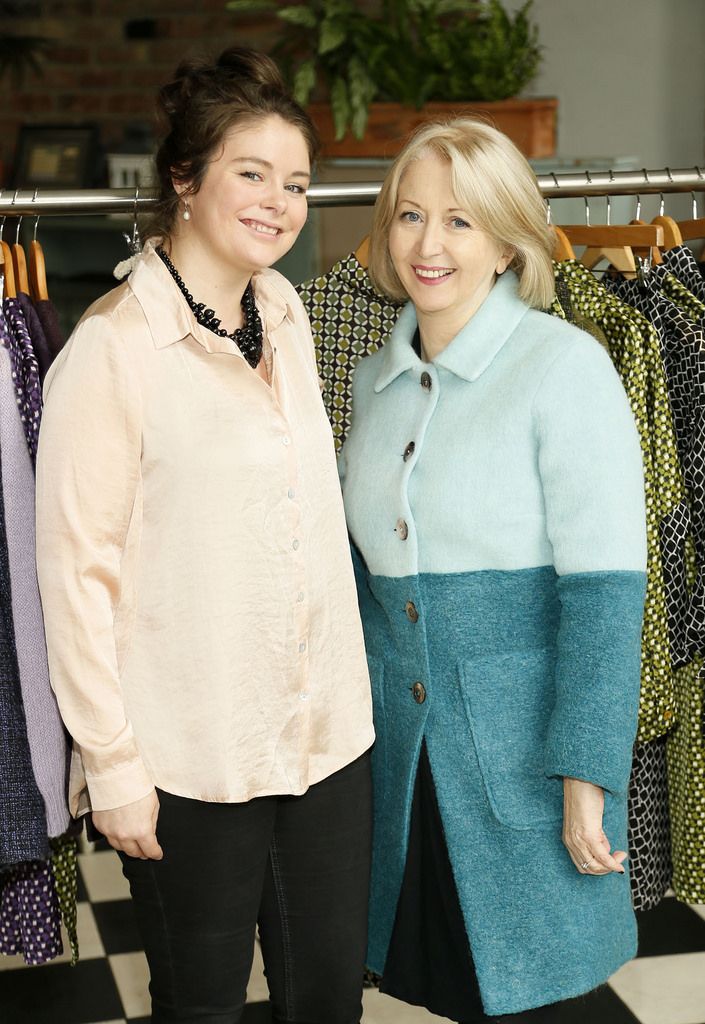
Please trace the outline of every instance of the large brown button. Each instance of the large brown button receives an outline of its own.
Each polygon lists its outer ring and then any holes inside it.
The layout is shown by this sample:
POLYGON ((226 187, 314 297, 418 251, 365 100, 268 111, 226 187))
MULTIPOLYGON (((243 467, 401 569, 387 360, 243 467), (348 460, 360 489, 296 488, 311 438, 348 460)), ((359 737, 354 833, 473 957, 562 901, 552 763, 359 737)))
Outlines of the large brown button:
POLYGON ((416 623, 419 618, 419 614, 417 609, 415 605, 412 601, 407 601, 405 608, 406 614, 408 618, 412 623, 416 623))
POLYGON ((404 451, 403 456, 403 460, 406 462, 413 454, 415 450, 415 442, 411 440, 407 445, 404 451))
POLYGON ((403 518, 398 518, 395 529, 399 536, 402 541, 406 540, 408 536, 408 526, 406 522, 403 518))
POLYGON ((426 691, 424 685, 420 682, 416 681, 412 687, 412 693, 414 701, 418 704, 422 704, 426 698, 426 691))
POLYGON ((427 371, 423 371, 421 375, 420 381, 423 388, 430 391, 432 386, 432 379, 430 375, 427 371))

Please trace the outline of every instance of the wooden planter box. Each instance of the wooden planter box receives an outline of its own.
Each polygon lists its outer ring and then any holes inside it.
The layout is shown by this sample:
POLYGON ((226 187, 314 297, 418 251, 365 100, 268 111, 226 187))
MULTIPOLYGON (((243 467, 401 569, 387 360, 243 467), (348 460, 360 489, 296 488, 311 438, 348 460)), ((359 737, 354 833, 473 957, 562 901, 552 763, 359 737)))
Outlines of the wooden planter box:
POLYGON ((371 103, 366 135, 359 141, 349 133, 336 143, 331 108, 326 104, 310 104, 308 109, 321 134, 324 158, 357 157, 393 158, 400 150, 404 140, 413 129, 425 121, 440 118, 450 118, 468 114, 481 116, 509 136, 527 158, 554 157, 556 145, 556 118, 558 102, 557 98, 518 99, 481 103, 427 103, 421 110, 393 103, 371 103))

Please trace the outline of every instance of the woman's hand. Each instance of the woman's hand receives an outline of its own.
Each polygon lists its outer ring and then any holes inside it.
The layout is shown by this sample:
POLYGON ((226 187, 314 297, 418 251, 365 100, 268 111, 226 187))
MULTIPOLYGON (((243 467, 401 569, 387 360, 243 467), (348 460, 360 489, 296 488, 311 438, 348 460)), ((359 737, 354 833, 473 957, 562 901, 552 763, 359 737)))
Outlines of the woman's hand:
POLYGON ((604 792, 598 785, 565 776, 563 781, 564 793, 563 841, 578 871, 583 874, 604 875, 612 872, 625 873, 622 864, 628 854, 623 851, 610 852, 610 843, 602 828, 604 805, 604 792))
POLYGON ((156 827, 160 804, 155 790, 150 794, 129 804, 113 809, 93 812, 92 817, 94 826, 105 836, 112 847, 132 857, 159 860, 163 858, 163 852, 156 838, 156 827))

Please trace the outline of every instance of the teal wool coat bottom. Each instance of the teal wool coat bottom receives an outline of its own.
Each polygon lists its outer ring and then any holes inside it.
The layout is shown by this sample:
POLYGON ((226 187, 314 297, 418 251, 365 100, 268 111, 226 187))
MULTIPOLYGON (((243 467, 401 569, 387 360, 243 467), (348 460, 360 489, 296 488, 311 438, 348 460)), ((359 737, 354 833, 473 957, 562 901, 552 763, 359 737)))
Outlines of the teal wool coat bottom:
POLYGON ((417 321, 412 306, 406 307, 384 349, 361 361, 354 376, 352 428, 340 459, 373 689, 377 741, 373 752, 375 819, 368 966, 383 973, 404 871, 414 780, 423 738, 427 746, 448 849, 486 1013, 513 1013, 583 993, 603 982, 637 950, 628 875, 589 876, 578 873, 562 843, 562 777, 571 776, 593 782, 605 790, 604 828, 613 848, 627 849, 626 793, 637 712, 641 621, 645 586, 644 492, 638 439, 627 402, 611 362, 595 340, 566 324, 529 309, 518 299, 514 274, 506 272, 470 322, 432 364, 421 363, 410 344, 417 321))

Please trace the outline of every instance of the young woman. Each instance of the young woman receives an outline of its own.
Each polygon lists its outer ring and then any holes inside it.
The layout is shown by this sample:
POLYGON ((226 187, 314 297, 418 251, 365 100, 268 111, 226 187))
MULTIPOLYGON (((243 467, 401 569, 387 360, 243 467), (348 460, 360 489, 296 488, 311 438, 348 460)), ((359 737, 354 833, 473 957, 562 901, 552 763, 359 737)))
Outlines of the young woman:
POLYGON ((307 217, 306 193, 317 138, 309 118, 287 94, 274 64, 265 57, 236 47, 212 63, 185 62, 159 94, 168 129, 157 156, 159 200, 147 244, 127 282, 92 305, 48 375, 38 463, 38 561, 52 679, 73 744, 72 805, 75 814, 91 810, 94 824, 121 855, 150 964, 153 1022, 236 1023, 243 1007, 258 922, 275 1021, 314 1024, 354 1024, 360 1020, 370 854, 369 748, 373 740, 367 669, 330 427, 322 405, 308 321, 293 287, 269 267, 292 246, 307 217))
POLYGON ((380 290, 409 300, 383 349, 360 362, 354 378, 352 427, 341 456, 346 516, 360 556, 359 589, 372 678, 377 738, 373 756, 375 807, 369 965, 383 976, 382 990, 456 1021, 563 1022, 568 1011, 560 1002, 593 989, 636 952, 636 932, 626 868, 626 791, 636 724, 646 550, 643 482, 638 436, 623 389, 607 354, 590 336, 541 312, 553 300, 552 240, 542 199, 530 167, 509 140, 487 125, 468 119, 422 127, 393 164, 377 203, 371 242, 370 274, 380 290))

